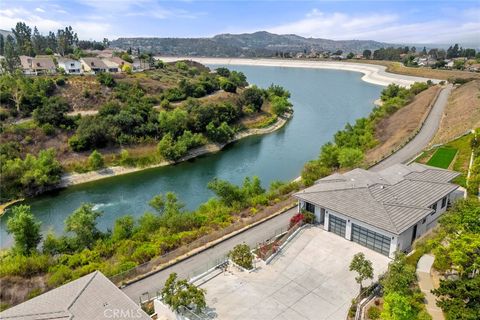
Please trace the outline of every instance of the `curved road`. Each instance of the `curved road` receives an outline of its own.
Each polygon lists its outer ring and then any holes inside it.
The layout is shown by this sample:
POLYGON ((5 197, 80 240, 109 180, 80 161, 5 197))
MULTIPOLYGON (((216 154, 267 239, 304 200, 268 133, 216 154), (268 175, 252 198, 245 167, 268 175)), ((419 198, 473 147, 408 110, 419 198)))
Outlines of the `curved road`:
POLYGON ((398 163, 405 163, 412 159, 426 148, 437 132, 445 107, 452 89, 452 85, 448 84, 440 93, 429 114, 418 134, 402 148, 387 158, 369 169, 373 171, 378 171, 398 163))

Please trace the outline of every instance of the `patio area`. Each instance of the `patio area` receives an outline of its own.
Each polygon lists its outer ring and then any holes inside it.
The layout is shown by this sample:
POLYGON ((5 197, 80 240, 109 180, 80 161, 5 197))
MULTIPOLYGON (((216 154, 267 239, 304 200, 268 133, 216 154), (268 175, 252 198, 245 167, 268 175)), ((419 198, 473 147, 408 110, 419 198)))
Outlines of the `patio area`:
POLYGON ((308 319, 326 319, 345 320, 351 301, 359 293, 359 287, 355 280, 355 273, 348 270, 350 262, 354 254, 361 252, 372 262, 376 278, 387 269, 387 265, 391 260, 387 257, 336 235, 322 230, 318 227, 307 227, 298 233, 269 265, 259 262, 255 271, 250 273, 238 271, 232 267, 226 272, 204 283, 201 287, 207 290, 206 298, 208 307, 217 315, 217 319, 237 319, 266 320, 270 319, 285 320, 308 319))

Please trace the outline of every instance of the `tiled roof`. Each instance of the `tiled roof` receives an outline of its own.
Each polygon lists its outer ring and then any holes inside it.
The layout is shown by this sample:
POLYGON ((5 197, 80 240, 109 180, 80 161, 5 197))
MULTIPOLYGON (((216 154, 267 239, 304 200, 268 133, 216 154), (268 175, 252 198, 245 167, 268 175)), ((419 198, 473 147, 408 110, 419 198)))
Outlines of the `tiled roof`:
POLYGON ((124 311, 116 313, 124 316, 115 319, 128 319, 151 320, 149 316, 136 304, 100 272, 96 271, 83 277, 66 284, 4 311, 0 313, 0 319, 5 320, 21 319, 24 320, 43 320, 64 319, 87 320, 107 319, 115 310, 124 311))
POLYGON ((408 165, 398 164, 378 172, 373 172, 361 169, 356 169, 343 174, 337 173, 319 180, 312 186, 295 194, 297 198, 316 204, 392 233, 399 234, 406 230, 423 217, 433 211, 428 207, 456 189, 456 185, 449 182, 459 174, 452 171, 416 164, 408 165))

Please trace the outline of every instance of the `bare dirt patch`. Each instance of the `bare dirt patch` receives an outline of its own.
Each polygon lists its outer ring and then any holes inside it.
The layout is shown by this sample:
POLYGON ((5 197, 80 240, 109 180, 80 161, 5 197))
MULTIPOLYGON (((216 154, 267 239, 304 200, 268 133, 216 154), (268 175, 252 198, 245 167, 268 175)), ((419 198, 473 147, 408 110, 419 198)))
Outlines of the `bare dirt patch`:
POLYGON ((372 163, 381 159, 388 155, 395 149, 405 143, 408 138, 417 130, 424 119, 434 98, 440 90, 440 86, 434 86, 417 95, 411 103, 397 111, 391 116, 381 120, 376 126, 375 132, 375 138, 380 142, 377 146, 366 153, 366 163, 372 163))
POLYGON ((34 296, 44 292, 48 289, 46 285, 46 281, 45 276, 33 276, 27 279, 27 278, 12 276, 0 278, 0 302, 6 306, 12 306, 23 302, 34 296))
POLYGON ((112 93, 112 89, 100 85, 94 76, 76 76, 72 77, 68 77, 65 85, 59 88, 56 94, 64 98, 74 110, 80 110, 97 109, 108 100, 112 93))
POLYGON ((440 124, 439 130, 432 142, 432 144, 436 144, 445 143, 455 138, 469 130, 480 127, 480 80, 474 80, 455 88, 450 97, 440 124))

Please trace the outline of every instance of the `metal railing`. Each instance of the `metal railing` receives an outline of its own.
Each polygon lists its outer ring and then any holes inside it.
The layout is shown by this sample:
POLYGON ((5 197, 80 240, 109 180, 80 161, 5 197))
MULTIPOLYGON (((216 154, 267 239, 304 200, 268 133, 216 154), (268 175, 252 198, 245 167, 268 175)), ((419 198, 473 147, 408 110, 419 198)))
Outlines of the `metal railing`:
MULTIPOLYGON (((242 211, 239 215, 240 219, 231 225, 225 228, 213 231, 189 243, 184 244, 175 249, 126 271, 109 277, 112 282, 119 286, 123 286, 129 282, 159 271, 163 269, 169 265, 181 260, 182 256, 186 255, 197 249, 206 248, 208 244, 214 241, 218 241, 223 238, 235 232, 271 216, 280 211, 284 212, 294 207, 294 204, 290 198, 287 199, 271 206, 253 215, 247 210, 242 211)), ((209 269, 206 265, 201 271, 199 270, 197 275, 209 269)))

